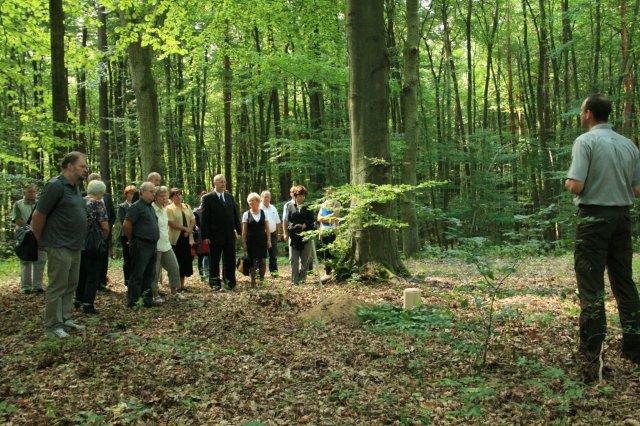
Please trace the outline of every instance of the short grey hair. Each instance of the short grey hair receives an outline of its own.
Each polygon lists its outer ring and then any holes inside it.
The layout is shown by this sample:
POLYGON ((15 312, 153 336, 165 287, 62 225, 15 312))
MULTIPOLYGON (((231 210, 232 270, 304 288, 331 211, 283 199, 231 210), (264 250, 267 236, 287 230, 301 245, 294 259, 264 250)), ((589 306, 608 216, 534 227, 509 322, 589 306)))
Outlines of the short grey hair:
POLYGON ((254 199, 260 201, 260 195, 254 192, 251 192, 247 197, 247 202, 249 202, 254 199))
POLYGON ((263 197, 267 195, 271 196, 271 192, 269 190, 265 190, 261 192, 260 196, 263 197))
POLYGON ((152 182, 143 182, 140 186, 139 191, 148 191, 155 192, 156 187, 155 186, 152 182))
POLYGON ((101 180, 101 175, 98 173, 94 173, 96 172, 89 174, 88 179, 87 177, 87 182, 90 182, 94 180, 101 180))
POLYGON ((157 177, 161 179, 161 177, 160 173, 156 172, 150 172, 147 177, 147 181, 150 181, 152 178, 157 177))
POLYGON ((106 191, 106 186, 104 182, 100 180, 92 180, 88 183, 87 188, 87 194, 93 195, 104 194, 106 191))
POLYGON ((214 176, 213 181, 214 182, 218 181, 222 179, 226 180, 225 176, 222 174, 218 174, 214 176))

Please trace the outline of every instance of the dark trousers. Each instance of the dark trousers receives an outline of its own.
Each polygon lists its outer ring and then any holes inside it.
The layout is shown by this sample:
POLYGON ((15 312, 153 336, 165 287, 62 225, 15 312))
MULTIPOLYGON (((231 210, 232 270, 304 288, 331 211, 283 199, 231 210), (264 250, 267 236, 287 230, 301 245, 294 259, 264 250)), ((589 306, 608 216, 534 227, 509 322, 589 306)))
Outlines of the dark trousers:
MULTIPOLYGON (((99 286, 105 286, 107 282, 107 278, 109 258, 109 248, 107 248, 106 255, 100 257, 100 265, 99 286)), ((111 239, 110 236, 107 240, 107 247, 111 247, 111 239)))
POLYGON ((95 301, 97 290, 100 284, 102 270, 101 266, 103 262, 102 258, 108 256, 108 252, 94 253, 90 253, 85 250, 81 253, 80 269, 78 285, 76 289, 75 300, 81 303, 93 305, 95 301))
POLYGON ((131 264, 130 253, 130 249, 127 237, 123 236, 120 236, 120 241, 122 249, 123 263, 123 270, 125 285, 128 286, 130 276, 131 264))
POLYGON ((631 358, 640 357, 640 301, 637 289, 632 278, 632 258, 631 221, 628 207, 580 206, 578 213, 580 221, 577 227, 574 260, 581 308, 580 319, 580 351, 592 360, 598 356, 606 333, 604 274, 605 266, 608 272, 613 295, 616 299, 623 333, 623 354, 631 358))
POLYGON ((142 296, 145 305, 152 304, 151 286, 155 276, 156 252, 156 243, 134 239, 130 245, 130 251, 131 269, 128 290, 128 306, 133 307, 142 296))
POLYGON ((223 264, 223 276, 229 287, 232 288, 236 285, 235 270, 235 258, 236 246, 235 237, 223 242, 215 242, 210 245, 210 261, 209 266, 210 270, 209 281, 213 287, 220 287, 220 261, 222 256, 223 264))
POLYGON ((271 242, 272 246, 268 249, 269 267, 269 272, 275 272, 278 270, 277 263, 277 232, 273 232, 271 235, 271 242))
POLYGON ((324 233, 321 233, 319 241, 320 243, 320 247, 318 251, 324 265, 325 271, 327 275, 331 274, 332 270, 331 264, 334 259, 332 252, 327 247, 334 242, 336 238, 334 231, 330 230, 329 231, 325 230, 324 233))

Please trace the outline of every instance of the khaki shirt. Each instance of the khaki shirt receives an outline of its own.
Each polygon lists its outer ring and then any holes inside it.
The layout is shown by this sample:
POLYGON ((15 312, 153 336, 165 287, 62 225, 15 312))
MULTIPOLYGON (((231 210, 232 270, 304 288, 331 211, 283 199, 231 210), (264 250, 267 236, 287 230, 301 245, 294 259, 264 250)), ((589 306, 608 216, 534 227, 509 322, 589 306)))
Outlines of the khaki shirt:
POLYGON ((607 206, 631 206, 635 199, 633 187, 640 185, 640 153, 637 147, 627 138, 613 131, 610 124, 599 124, 594 126, 575 140, 572 151, 572 162, 566 177, 584 183, 584 188, 581 194, 577 195, 574 199, 575 204, 607 206))

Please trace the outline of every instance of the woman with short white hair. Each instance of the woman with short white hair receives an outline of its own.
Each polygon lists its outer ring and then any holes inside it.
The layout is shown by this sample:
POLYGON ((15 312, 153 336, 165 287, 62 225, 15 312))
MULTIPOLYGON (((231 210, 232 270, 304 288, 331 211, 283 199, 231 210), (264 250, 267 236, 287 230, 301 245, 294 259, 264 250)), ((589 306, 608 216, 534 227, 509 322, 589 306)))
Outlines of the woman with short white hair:
POLYGON ((256 193, 250 193, 247 198, 248 203, 250 208, 242 215, 242 237, 243 245, 251 266, 250 267, 251 285, 255 287, 256 281, 256 272, 259 272, 260 283, 263 283, 266 271, 266 263, 267 251, 271 246, 271 234, 269 231, 269 224, 264 211, 260 207, 260 196, 256 193))
POLYGON ((82 306, 83 313, 91 315, 97 314, 94 304, 98 287, 101 279, 102 265, 104 261, 104 257, 108 256, 108 247, 106 239, 109 233, 109 227, 107 211, 102 199, 107 187, 101 180, 91 180, 87 186, 87 195, 85 199, 85 206, 87 221, 87 236, 85 240, 85 247, 81 255, 80 277, 76 291, 76 306, 82 306))

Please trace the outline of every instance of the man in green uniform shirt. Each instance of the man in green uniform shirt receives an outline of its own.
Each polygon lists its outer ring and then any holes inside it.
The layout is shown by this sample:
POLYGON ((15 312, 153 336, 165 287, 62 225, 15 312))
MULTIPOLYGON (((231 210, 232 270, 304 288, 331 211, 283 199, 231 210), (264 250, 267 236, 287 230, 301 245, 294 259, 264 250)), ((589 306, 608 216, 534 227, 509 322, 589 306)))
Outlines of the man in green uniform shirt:
POLYGON ((637 147, 628 139, 612 130, 608 120, 612 104, 604 95, 596 94, 585 99, 581 108, 581 123, 588 131, 575 140, 572 151, 572 161, 564 186, 575 195, 574 201, 578 208, 579 223, 577 227, 574 258, 581 309, 579 324, 580 332, 580 353, 583 359, 585 379, 591 381, 600 377, 603 370, 602 350, 606 331, 604 271, 607 267, 613 295, 616 299, 623 333, 622 354, 633 363, 640 364, 640 302, 637 289, 632 278, 632 253, 630 208, 634 202, 634 197, 640 196, 640 155, 637 147))

